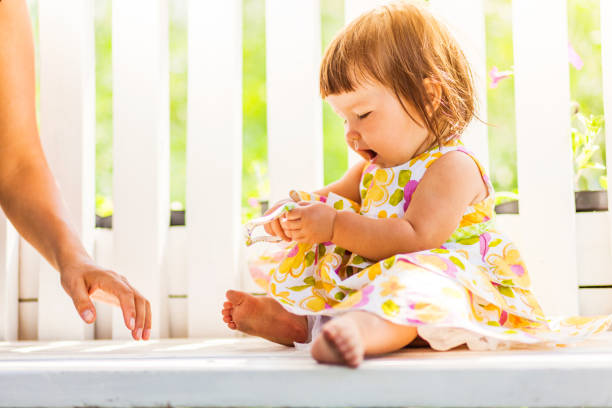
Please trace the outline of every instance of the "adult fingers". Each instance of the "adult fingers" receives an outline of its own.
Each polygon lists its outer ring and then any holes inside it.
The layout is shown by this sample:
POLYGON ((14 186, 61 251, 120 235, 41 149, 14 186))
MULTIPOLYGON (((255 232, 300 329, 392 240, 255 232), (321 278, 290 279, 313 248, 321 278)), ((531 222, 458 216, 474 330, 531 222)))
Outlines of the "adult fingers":
POLYGON ((84 281, 82 278, 78 278, 69 283, 62 283, 66 291, 73 301, 74 305, 82 319, 87 323, 93 323, 96 317, 95 308, 89 297, 88 291, 84 281))
POLYGON ((136 308, 135 326, 132 332, 132 336, 134 340, 141 340, 144 327, 145 319, 147 314, 146 303, 146 299, 136 292, 134 299, 135 308, 136 308))
POLYGON ((131 331, 135 329, 136 308, 135 301, 135 291, 123 280, 126 278, 120 279, 114 277, 112 278, 103 279, 100 283, 99 288, 105 291, 114 294, 119 301, 126 327, 131 331))
POLYGON ((142 336, 143 340, 149 340, 150 336, 151 329, 152 323, 152 318, 150 302, 148 300, 144 300, 146 301, 146 315, 145 320, 144 331, 142 336))
POLYGON ((144 339, 144 333, 148 328, 148 335, 150 334, 151 324, 151 311, 150 302, 135 289, 127 280, 123 275, 121 278, 124 283, 134 293, 135 315, 135 326, 132 330, 132 337, 136 340, 144 339))

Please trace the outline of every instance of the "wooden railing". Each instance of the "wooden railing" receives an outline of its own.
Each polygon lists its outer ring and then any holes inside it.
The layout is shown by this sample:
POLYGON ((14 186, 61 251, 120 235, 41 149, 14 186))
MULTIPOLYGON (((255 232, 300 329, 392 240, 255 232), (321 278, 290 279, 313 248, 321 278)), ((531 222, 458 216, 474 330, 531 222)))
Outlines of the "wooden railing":
MULTIPOLYGON (((254 289, 246 268, 240 221, 242 100, 241 75, 241 1, 188 1, 188 82, 186 226, 169 228, 169 129, 167 0, 114 1, 112 6, 114 147, 113 229, 94 229, 94 81, 93 0, 40 1, 40 133, 46 153, 82 239, 99 263, 123 274, 153 303, 153 337, 204 337, 232 335, 220 320, 220 308, 227 288, 254 289)), ((532 278, 535 292, 548 314, 589 314, 612 313, 612 219, 609 212, 576 213, 573 198, 569 115, 569 77, 567 59, 567 12, 565 2, 513 0, 518 176, 521 198, 519 215, 499 215, 498 224, 519 244, 532 278)), ((313 190, 323 185, 322 117, 317 78, 321 50, 319 1, 271 0, 266 1, 266 49, 269 170, 272 202, 286 195, 290 188, 313 190)), ((0 339, 55 339, 128 338, 118 311, 99 304, 96 326, 83 325, 60 286, 58 274, 0 217, 0 339)), ((477 75, 479 100, 486 101, 484 12, 483 0, 430 0, 430 4, 448 21, 464 46, 477 75)), ((601 0, 601 18, 605 116, 612 124, 612 3, 601 0)), ((487 128, 475 120, 467 130, 463 140, 488 165, 487 128)), ((345 0, 345 15, 349 20, 377 2, 345 0)), ((486 120, 486 107, 483 102, 479 116, 486 120)), ((607 137, 608 154, 612 148, 612 136, 607 137)))

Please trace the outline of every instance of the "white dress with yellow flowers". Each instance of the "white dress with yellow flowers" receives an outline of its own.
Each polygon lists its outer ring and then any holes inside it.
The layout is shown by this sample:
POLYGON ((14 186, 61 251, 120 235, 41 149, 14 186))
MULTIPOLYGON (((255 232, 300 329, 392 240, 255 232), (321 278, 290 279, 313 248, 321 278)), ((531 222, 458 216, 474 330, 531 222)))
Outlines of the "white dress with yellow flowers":
POLYGON ((441 247, 412 253, 401 253, 378 262, 371 261, 328 242, 314 244, 276 244, 276 251, 262 254, 250 263, 251 276, 275 299, 293 314, 334 316, 350 310, 368 311, 397 324, 416 326, 419 335, 437 350, 446 350, 465 343, 471 349, 493 349, 534 346, 561 346, 581 341, 592 335, 606 330, 612 323, 612 315, 584 317, 576 316, 546 317, 531 290, 530 276, 515 245, 494 227, 494 191, 489 179, 476 158, 458 139, 440 148, 435 147, 399 166, 384 168, 368 163, 363 170, 360 187, 362 205, 332 193, 327 198, 300 191, 300 199, 322 201, 340 211, 351 211, 372 218, 402 217, 409 205, 413 193, 429 166, 442 155, 452 151, 464 152, 474 159, 489 190, 489 195, 482 201, 467 208, 457 228, 441 247))

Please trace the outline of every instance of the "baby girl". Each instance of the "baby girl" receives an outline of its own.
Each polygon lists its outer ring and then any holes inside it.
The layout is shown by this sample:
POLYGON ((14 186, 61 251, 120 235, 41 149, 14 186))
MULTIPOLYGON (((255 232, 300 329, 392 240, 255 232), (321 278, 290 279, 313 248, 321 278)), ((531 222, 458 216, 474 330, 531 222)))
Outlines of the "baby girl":
POLYGON ((311 355, 319 362, 357 367, 365 357, 391 352, 412 344, 428 345, 437 350, 446 350, 465 343, 471 349, 493 349, 515 345, 541 343, 548 345, 572 341, 606 329, 612 322, 612 317, 547 319, 532 292, 529 274, 514 243, 494 227, 494 190, 478 159, 463 145, 460 136, 475 114, 475 92, 471 70, 463 52, 446 27, 424 6, 403 2, 377 8, 357 18, 337 34, 325 51, 320 70, 320 94, 344 121, 346 144, 363 159, 349 169, 341 179, 313 193, 297 192, 298 197, 277 202, 265 214, 281 214, 265 225, 266 232, 287 242, 279 245, 283 258, 270 266, 266 284, 268 296, 260 297, 231 289, 221 311, 227 327, 289 346, 309 342, 311 355))

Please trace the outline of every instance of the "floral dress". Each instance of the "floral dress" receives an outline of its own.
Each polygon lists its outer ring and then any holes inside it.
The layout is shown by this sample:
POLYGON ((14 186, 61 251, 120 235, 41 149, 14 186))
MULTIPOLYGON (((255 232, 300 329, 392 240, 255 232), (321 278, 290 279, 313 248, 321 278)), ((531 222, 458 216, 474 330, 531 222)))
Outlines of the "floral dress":
POLYGON ((368 162, 364 167, 360 183, 361 205, 334 193, 325 197, 300 191, 300 199, 324 202, 339 211, 349 211, 373 218, 402 217, 410 203, 412 195, 429 166, 444 154, 453 151, 463 152, 474 159, 488 188, 488 196, 482 201, 467 208, 457 228, 443 245, 438 248, 409 253, 399 253, 377 263, 329 242, 314 244, 289 243, 272 244, 274 249, 259 254, 249 265, 252 276, 268 293, 293 314, 334 316, 352 310, 368 311, 396 324, 416 326, 418 334, 436 350, 447 350, 465 343, 471 350, 480 350, 538 346, 562 346, 581 341, 594 334, 606 330, 612 323, 612 315, 584 317, 578 316, 547 317, 532 292, 529 274, 517 248, 511 240, 496 229, 494 219, 494 192, 492 184, 474 155, 466 149, 459 139, 440 147, 435 147, 398 166, 383 169, 368 162))

